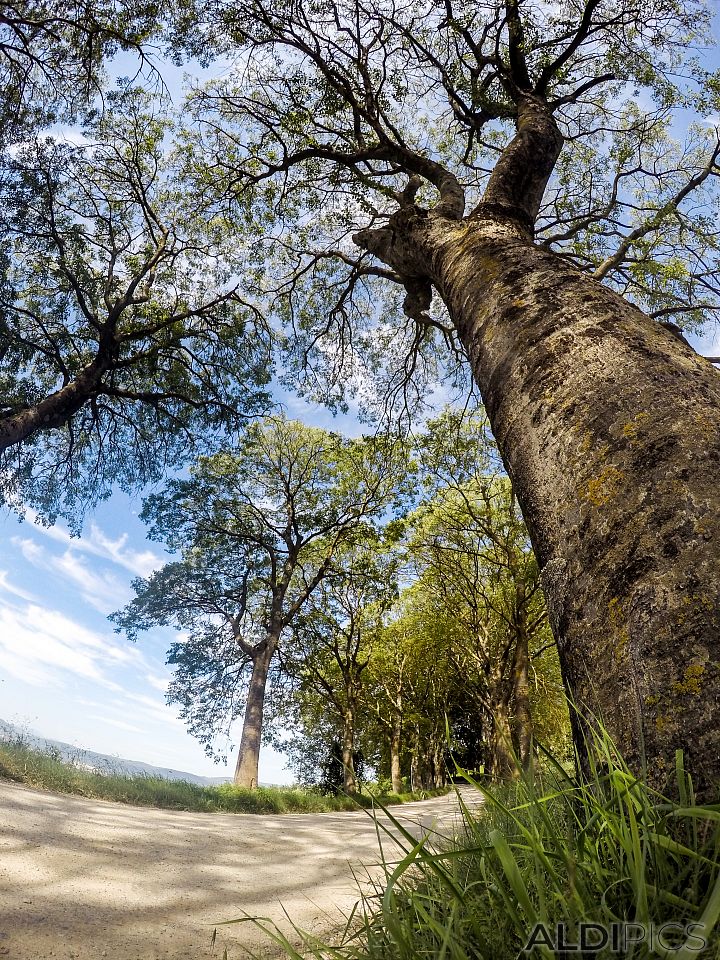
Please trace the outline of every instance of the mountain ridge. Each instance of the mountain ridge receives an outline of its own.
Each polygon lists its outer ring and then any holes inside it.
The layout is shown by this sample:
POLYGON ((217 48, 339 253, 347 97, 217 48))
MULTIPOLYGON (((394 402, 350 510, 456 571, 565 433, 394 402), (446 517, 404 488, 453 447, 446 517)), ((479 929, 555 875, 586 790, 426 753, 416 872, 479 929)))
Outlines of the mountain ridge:
POLYGON ((29 728, 17 726, 0 718, 0 741, 20 740, 29 747, 47 752, 56 751, 63 760, 77 764, 96 772, 108 774, 113 773, 150 776, 157 776, 170 780, 182 780, 203 786, 214 786, 232 782, 230 777, 207 777, 169 768, 156 766, 143 762, 104 754, 75 746, 65 742, 46 737, 29 728))

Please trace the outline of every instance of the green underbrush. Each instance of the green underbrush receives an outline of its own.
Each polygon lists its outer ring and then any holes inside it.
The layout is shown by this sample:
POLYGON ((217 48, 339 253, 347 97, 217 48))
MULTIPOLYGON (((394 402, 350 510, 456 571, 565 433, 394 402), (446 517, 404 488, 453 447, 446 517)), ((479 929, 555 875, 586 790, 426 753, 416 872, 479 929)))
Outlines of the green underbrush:
POLYGON ((50 791, 144 806, 202 812, 222 812, 263 814, 308 813, 353 810, 379 803, 386 806, 425 798, 431 794, 385 794, 373 796, 369 793, 361 793, 352 798, 344 795, 328 796, 305 788, 283 787, 260 787, 254 790, 238 788, 231 785, 205 786, 181 780, 170 780, 160 777, 119 773, 111 770, 98 772, 83 766, 82 753, 73 761, 64 760, 56 750, 43 751, 31 748, 20 739, 0 742, 0 777, 50 791))
POLYGON ((591 751, 592 776, 582 781, 548 758, 543 767, 510 786, 491 788, 478 784, 483 807, 463 810, 464 828, 454 841, 434 846, 430 837, 419 843, 407 832, 404 858, 388 867, 373 891, 362 898, 343 935, 330 944, 302 934, 304 946, 299 954, 277 928, 265 927, 270 937, 286 948, 287 956, 348 960, 457 960, 538 958, 596 960, 661 958, 668 960, 718 960, 720 956, 720 805, 697 805, 679 752, 673 787, 661 796, 632 775, 606 736, 599 736, 591 751), (588 949, 581 949, 581 934, 588 949))

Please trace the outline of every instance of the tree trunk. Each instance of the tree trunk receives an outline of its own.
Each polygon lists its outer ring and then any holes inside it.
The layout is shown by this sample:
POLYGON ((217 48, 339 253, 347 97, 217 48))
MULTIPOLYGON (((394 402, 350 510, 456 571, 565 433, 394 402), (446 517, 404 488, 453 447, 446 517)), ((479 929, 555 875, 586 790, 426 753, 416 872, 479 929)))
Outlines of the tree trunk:
POLYGON ((433 784, 436 789, 444 787, 446 780, 446 770, 444 750, 444 744, 436 741, 433 753, 433 784))
POLYGON ((234 777, 234 786, 255 789, 258 785, 258 769, 262 732, 265 694, 269 667, 277 645, 277 638, 270 637, 255 657, 248 692, 240 746, 234 777))
POLYGON ((390 761, 392 789, 394 793, 398 794, 402 793, 403 788, 401 772, 400 754, 401 740, 401 718, 398 716, 393 716, 392 729, 389 742, 390 750, 390 761))
POLYGON ((63 426, 93 397, 97 395, 103 375, 109 369, 110 363, 109 359, 98 356, 78 373, 74 379, 36 404, 29 406, 18 413, 6 416, 0 419, 0 452, 30 437, 38 431, 51 429, 63 426))
POLYGON ((420 763, 419 756, 419 745, 416 741, 411 757, 410 772, 410 788, 412 792, 417 792, 420 788, 420 774, 419 767, 420 763))
POLYGON ((355 794, 357 790, 356 779, 354 765, 354 728, 355 724, 354 711, 351 709, 347 709, 344 716, 343 721, 342 758, 343 767, 344 791, 348 794, 355 794))
POLYGON ((491 713, 492 721, 492 728, 490 740, 488 746, 488 761, 487 772, 492 780, 502 782, 517 776, 518 769, 516 759, 513 754, 511 729, 508 706, 504 700, 499 700, 494 705, 491 713))
POLYGON ((516 640, 513 662, 513 683, 514 743, 516 756, 521 768, 527 771, 531 759, 532 737, 532 722, 529 691, 529 642, 526 617, 524 592, 519 585, 516 592, 517 602, 515 618, 516 640))
POLYGON ((410 209, 401 210, 390 229, 360 232, 355 240, 391 265, 430 279, 441 294, 468 353, 506 469, 510 475, 539 561, 550 621, 556 639, 566 688, 586 723, 601 717, 632 768, 662 786, 673 768, 676 748, 684 749, 702 798, 714 798, 720 775, 720 724, 716 721, 720 693, 720 374, 703 358, 624 299, 556 255, 533 244, 526 225, 480 205, 476 214, 460 222, 410 209))

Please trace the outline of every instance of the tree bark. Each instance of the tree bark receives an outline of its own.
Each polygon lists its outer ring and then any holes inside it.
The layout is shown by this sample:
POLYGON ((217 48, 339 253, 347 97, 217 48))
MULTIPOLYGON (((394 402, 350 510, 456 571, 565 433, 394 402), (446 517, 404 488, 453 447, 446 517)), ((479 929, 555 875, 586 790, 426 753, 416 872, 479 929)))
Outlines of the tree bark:
POLYGON ((234 778, 234 785, 254 790, 258 785, 258 769, 262 732, 265 694, 268 674, 271 661, 277 647, 277 637, 270 637, 253 659, 253 666, 244 717, 241 740, 234 778))
POLYGON ((446 770, 444 750, 444 744, 436 741, 433 753, 433 784, 436 789, 444 787, 446 782, 446 770))
POLYGON ((412 792, 416 792, 419 788, 419 759, 416 746, 411 755, 410 770, 410 788, 412 792))
POLYGON ((354 732, 355 722, 354 711, 351 709, 347 709, 344 716, 343 721, 342 758, 343 768, 344 790, 347 794, 354 794, 357 790, 357 786, 354 765, 354 732))
POLYGON ((512 735, 508 706, 505 700, 499 698, 494 704, 491 712, 492 722, 491 736, 488 745, 488 757, 487 772, 491 779, 498 782, 502 782, 517 777, 518 769, 516 759, 513 754, 512 735))
POLYGON ((389 742, 390 750, 390 761, 392 789, 394 793, 398 794, 402 793, 403 786, 402 782, 400 756, 401 738, 401 718, 398 716, 393 716, 392 729, 389 742))
POLYGON ((109 362, 97 358, 79 372, 77 376, 67 384, 37 403, 17 413, 7 415, 0 419, 0 452, 27 439, 38 431, 56 428, 65 425, 90 399, 98 394, 103 374, 109 369, 109 362))
POLYGON ((675 749, 684 749, 702 798, 716 797, 720 775, 720 728, 716 713, 720 697, 720 509, 720 375, 706 360, 617 294, 582 273, 560 257, 534 245, 524 224, 486 209, 460 223, 416 211, 400 210, 404 233, 357 236, 357 240, 387 261, 426 273, 441 294, 468 353, 504 463, 513 483, 540 565, 550 621, 557 641, 565 685, 583 720, 575 725, 576 744, 593 717, 603 720, 631 767, 663 786, 673 768, 675 749))
POLYGON ((513 671, 512 679, 513 683, 512 700, 514 719, 514 744, 516 756, 522 770, 527 770, 531 759, 532 737, 532 721, 529 691, 529 643, 525 605, 525 595, 522 585, 518 584, 516 590, 516 601, 515 622, 516 640, 512 667, 513 671))

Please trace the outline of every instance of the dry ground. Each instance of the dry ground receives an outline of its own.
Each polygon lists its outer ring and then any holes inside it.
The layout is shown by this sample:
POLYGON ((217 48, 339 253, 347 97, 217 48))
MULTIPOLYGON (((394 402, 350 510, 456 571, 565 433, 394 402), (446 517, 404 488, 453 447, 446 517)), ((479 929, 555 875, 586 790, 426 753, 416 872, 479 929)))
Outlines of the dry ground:
MULTIPOLYGON (((251 923, 218 927, 215 947, 211 946, 212 930, 217 923, 247 914, 273 918, 289 929, 283 910, 303 929, 332 929, 358 900, 353 870, 362 875, 364 865, 372 870, 380 858, 376 824, 365 812, 258 816, 180 812, 134 807, 39 791, 15 784, 0 782, 0 957, 12 960, 199 960, 221 960, 226 946, 230 960, 248 956, 276 956, 264 935, 251 923)), ((433 827, 451 833, 457 812, 456 798, 451 796, 393 808, 415 834, 433 827)), ((387 836, 383 842, 385 856, 392 859, 394 844, 387 836)))

